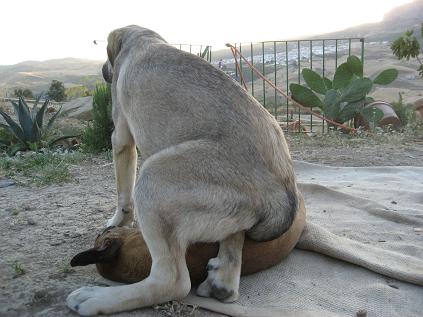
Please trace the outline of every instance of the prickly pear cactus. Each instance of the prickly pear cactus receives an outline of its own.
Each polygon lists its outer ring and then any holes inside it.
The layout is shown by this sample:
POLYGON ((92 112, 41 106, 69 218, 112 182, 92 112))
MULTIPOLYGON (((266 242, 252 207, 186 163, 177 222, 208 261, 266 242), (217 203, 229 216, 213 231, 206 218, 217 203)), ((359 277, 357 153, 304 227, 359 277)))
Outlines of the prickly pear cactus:
POLYGON ((355 56, 349 56, 346 62, 337 67, 333 80, 321 76, 317 73, 310 69, 303 69, 302 74, 307 85, 291 84, 290 87, 291 95, 294 100, 307 107, 316 107, 321 109, 327 118, 340 123, 347 122, 359 114, 373 122, 384 116, 379 109, 370 112, 364 108, 365 104, 372 100, 367 95, 372 89, 374 85, 387 85, 393 82, 398 76, 398 71, 395 69, 388 69, 383 71, 373 80, 363 77, 363 65, 359 58, 355 56))

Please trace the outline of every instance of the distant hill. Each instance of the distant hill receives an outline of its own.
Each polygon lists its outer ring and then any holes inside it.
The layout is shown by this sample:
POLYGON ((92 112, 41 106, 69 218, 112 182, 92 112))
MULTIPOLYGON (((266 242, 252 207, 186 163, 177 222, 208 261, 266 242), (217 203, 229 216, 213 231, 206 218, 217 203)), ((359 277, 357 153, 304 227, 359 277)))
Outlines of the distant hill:
MULTIPOLYGON (((386 14, 381 22, 364 24, 346 29, 330 33, 294 39, 297 40, 322 39, 337 38, 348 38, 352 37, 359 38, 365 38, 365 42, 382 42, 386 41, 390 42, 402 34, 409 29, 419 30, 420 26, 423 21, 423 0, 416 0, 412 2, 395 8, 386 14)), ((212 52, 215 60, 232 58, 231 50, 225 49, 223 50, 212 52)), ((261 52, 261 44, 255 44, 253 48, 255 52, 261 52)), ((265 53, 273 53, 273 47, 271 44, 265 49, 265 53)), ((362 10, 366 10, 364 6, 362 10)), ((285 39, 289 41, 293 39, 285 39)))
MULTIPOLYGON (((7 92, 11 94, 15 88, 28 88, 32 90, 36 93, 47 90, 52 80, 55 79, 63 82, 67 88, 82 85, 93 87, 96 81, 102 80, 101 72, 101 68, 103 61, 99 61, 69 58, 41 61, 27 61, 14 65, 0 66, 0 96, 7 92)), ((328 38, 364 37, 367 43, 372 42, 385 42, 382 53, 392 55, 386 46, 386 42, 390 42, 398 36, 408 29, 418 29, 423 21, 423 0, 415 0, 415 1, 395 8, 385 15, 382 22, 376 23, 366 24, 327 34, 312 37, 313 39, 328 38)), ((224 50, 214 51, 212 55, 215 62, 221 59, 229 59, 233 57, 228 48, 224 50)), ((273 46, 265 49, 265 53, 273 53, 273 46)), ((254 46, 255 53, 261 51, 261 45, 254 46)), ((372 55, 378 56, 377 52, 372 52, 372 55)), ((367 9, 363 6, 363 10, 367 9)))
POLYGON ((53 79, 58 80, 64 83, 66 87, 78 86, 84 84, 92 87, 97 80, 102 80, 101 71, 101 67, 104 61, 99 61, 71 58, 65 58, 43 61, 27 61, 13 65, 0 66, 0 94, 4 95, 5 91, 12 93, 14 88, 29 88, 35 93, 48 90, 49 85, 53 79))
MULTIPOLYGON (((363 37, 368 41, 391 41, 400 35, 404 33, 405 30, 412 29, 416 30, 421 28, 419 27, 423 21, 423 0, 416 0, 412 2, 395 8, 386 14, 381 22, 365 24, 339 31, 319 36, 315 38, 362 37, 363 37)), ((366 10, 364 6, 362 10, 366 10)))

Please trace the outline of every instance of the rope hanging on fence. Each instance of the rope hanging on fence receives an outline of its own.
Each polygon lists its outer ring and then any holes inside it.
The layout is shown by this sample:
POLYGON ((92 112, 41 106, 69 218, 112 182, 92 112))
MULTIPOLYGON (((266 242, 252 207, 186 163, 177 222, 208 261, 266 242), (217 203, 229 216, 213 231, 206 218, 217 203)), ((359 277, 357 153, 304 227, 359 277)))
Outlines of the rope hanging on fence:
POLYGON ((233 55, 235 61, 236 67, 240 75, 241 82, 245 89, 248 90, 238 63, 237 56, 238 54, 246 63, 258 76, 269 84, 273 88, 288 100, 294 103, 294 106, 298 107, 302 109, 308 113, 313 115, 331 124, 339 127, 349 132, 355 133, 357 130, 329 119, 311 110, 307 107, 294 100, 294 99, 277 87, 268 79, 253 65, 242 55, 237 48, 229 43, 225 45, 230 48, 233 55))

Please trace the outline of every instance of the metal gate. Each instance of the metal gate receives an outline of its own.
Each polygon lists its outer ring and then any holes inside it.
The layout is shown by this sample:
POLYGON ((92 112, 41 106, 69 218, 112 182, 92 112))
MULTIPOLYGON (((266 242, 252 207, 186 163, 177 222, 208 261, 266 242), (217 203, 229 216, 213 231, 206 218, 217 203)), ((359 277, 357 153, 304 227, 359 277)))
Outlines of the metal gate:
MULTIPOLYGON (((345 62, 349 55, 357 55, 364 62, 364 38, 347 38, 345 39, 322 39, 275 41, 267 41, 255 43, 237 43, 233 45, 264 77, 280 89, 289 93, 289 83, 304 83, 301 72, 305 68, 310 68, 325 77, 332 78, 338 65, 345 62)), ((213 55, 211 46, 183 44, 178 44, 174 46, 201 56, 239 82, 271 113, 272 113, 286 132, 319 132, 324 133, 328 128, 324 120, 305 112, 279 93, 253 71, 240 56, 235 60, 229 49, 216 51, 213 55)))

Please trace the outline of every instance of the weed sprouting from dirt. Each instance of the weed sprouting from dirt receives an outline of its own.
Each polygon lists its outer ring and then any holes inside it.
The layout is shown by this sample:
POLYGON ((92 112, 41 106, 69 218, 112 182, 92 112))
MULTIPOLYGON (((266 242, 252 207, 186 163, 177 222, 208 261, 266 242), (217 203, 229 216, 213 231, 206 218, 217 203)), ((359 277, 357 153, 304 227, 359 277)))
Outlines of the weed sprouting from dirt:
POLYGON ((14 272, 15 272, 14 277, 18 277, 23 275, 27 272, 26 271, 23 266, 22 264, 17 261, 16 260, 13 264, 13 268, 14 272))
POLYGON ((84 160, 88 160, 90 157, 79 152, 75 152, 63 154, 57 152, 37 153, 25 153, 25 155, 12 157, 5 155, 0 155, 0 175, 11 177, 22 176, 28 179, 30 183, 39 186, 55 184, 61 184, 70 182, 74 179, 69 168, 71 164, 76 164, 84 160))
POLYGON ((154 310, 158 311, 161 315, 169 317, 179 317, 192 316, 197 308, 197 306, 183 303, 176 301, 171 301, 166 303, 153 306, 154 310))
POLYGON ((67 274, 75 272, 75 271, 71 266, 69 263, 62 263, 58 265, 57 265, 59 272, 62 273, 67 274))
POLYGON ((14 209, 13 208, 12 213, 13 216, 17 216, 19 214, 19 210, 18 209, 14 209))
POLYGON ((332 148, 336 147, 351 148, 355 148, 361 146, 382 145, 380 144, 393 145, 403 145, 421 138, 423 139, 423 128, 404 129, 404 131, 396 131, 388 127, 384 129, 376 128, 374 132, 361 131, 359 130, 357 134, 347 134, 337 131, 332 131, 322 134, 317 134, 310 136, 298 133, 289 133, 285 134, 288 144, 294 144, 298 147, 317 147, 332 148))

